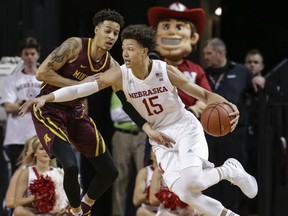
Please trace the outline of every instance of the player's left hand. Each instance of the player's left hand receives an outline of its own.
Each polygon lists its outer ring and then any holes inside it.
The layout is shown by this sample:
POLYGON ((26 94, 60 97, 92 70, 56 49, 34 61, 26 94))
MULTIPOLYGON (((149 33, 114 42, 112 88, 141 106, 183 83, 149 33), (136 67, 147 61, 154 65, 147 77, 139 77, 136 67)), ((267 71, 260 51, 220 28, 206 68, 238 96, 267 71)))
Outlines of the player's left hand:
POLYGON ((164 133, 157 130, 152 129, 150 125, 147 123, 145 123, 143 127, 142 126, 143 131, 147 134, 150 139, 156 142, 160 145, 163 145, 169 148, 172 148, 174 146, 175 142, 172 138, 164 133))
POLYGON ((150 134, 149 138, 161 145, 163 145, 169 148, 172 148, 174 146, 175 142, 172 138, 165 134, 159 131, 156 131, 152 132, 152 137, 150 134))

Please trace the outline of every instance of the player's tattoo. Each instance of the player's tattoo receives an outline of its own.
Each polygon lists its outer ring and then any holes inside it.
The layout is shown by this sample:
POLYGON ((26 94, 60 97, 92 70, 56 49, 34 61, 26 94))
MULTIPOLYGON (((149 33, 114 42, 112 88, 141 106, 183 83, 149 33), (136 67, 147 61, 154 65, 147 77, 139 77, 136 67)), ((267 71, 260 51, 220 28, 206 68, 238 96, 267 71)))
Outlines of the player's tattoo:
POLYGON ((78 48, 79 44, 77 41, 77 40, 71 38, 66 41, 60 46, 53 51, 50 56, 48 64, 49 67, 52 67, 54 62, 62 62, 67 58, 78 48))

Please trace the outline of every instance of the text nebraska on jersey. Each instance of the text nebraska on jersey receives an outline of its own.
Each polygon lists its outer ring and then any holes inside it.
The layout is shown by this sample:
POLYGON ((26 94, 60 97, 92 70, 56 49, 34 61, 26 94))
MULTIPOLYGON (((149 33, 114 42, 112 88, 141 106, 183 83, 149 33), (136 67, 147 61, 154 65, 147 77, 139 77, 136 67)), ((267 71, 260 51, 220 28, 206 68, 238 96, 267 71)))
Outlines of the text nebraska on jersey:
POLYGON ((150 89, 137 92, 133 93, 129 93, 130 98, 138 98, 142 97, 149 96, 165 92, 169 91, 168 90, 165 86, 163 86, 159 87, 150 89))

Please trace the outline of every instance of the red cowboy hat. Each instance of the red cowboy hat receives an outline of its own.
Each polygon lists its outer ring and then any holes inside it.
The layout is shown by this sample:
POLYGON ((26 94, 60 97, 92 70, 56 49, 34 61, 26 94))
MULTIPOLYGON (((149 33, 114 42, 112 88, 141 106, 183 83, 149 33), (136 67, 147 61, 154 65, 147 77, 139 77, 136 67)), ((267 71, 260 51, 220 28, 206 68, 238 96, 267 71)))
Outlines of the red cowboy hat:
POLYGON ((205 11, 201 8, 197 8, 189 9, 184 5, 181 3, 177 2, 170 5, 169 8, 165 7, 153 7, 149 8, 147 13, 150 26, 157 26, 157 25, 161 20, 169 18, 174 19, 187 20, 192 22, 195 26, 199 35, 203 34, 205 26, 205 11))

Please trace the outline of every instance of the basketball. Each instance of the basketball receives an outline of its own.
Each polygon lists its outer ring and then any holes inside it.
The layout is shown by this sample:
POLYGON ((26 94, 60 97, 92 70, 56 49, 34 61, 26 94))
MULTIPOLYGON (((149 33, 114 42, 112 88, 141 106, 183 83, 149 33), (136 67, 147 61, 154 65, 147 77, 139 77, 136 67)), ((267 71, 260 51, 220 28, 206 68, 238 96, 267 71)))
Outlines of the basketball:
POLYGON ((212 136, 217 137, 224 136, 230 132, 231 130, 230 121, 234 118, 229 116, 229 113, 233 112, 233 110, 228 104, 224 103, 212 103, 207 106, 203 111, 200 118, 202 126, 206 133, 207 133, 212 136))

